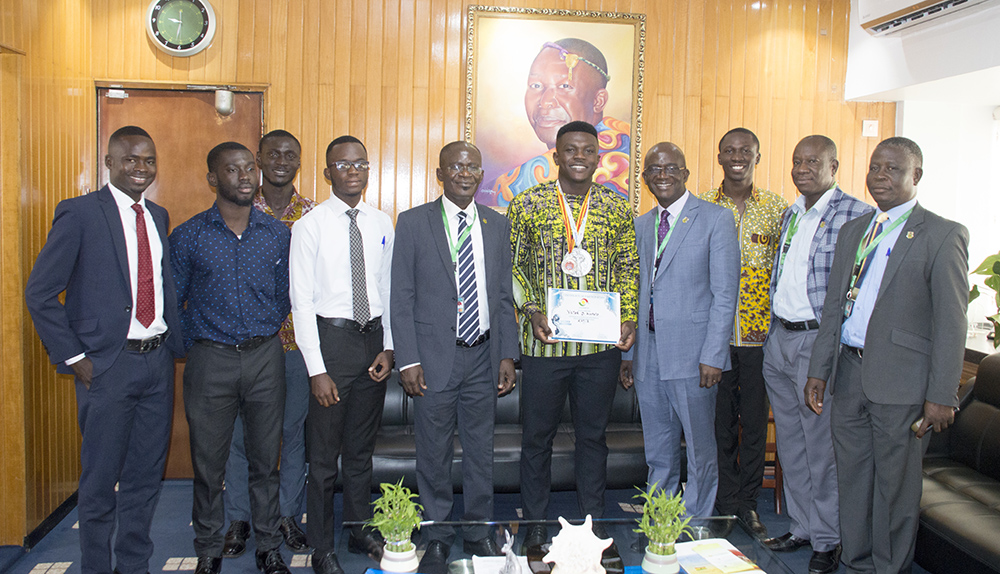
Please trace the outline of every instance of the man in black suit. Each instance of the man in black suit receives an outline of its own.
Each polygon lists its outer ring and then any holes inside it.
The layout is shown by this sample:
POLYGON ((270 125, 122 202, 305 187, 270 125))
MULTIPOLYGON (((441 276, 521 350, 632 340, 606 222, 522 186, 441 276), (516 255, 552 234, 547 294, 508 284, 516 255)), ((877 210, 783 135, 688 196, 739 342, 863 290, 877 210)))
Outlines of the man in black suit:
POLYGON ((146 574, 153 547, 149 531, 162 477, 169 438, 173 400, 173 358, 182 354, 179 322, 167 240, 168 212, 142 196, 156 176, 156 151, 153 141, 143 129, 128 125, 112 133, 104 163, 110 171, 109 183, 97 192, 59 202, 47 242, 39 254, 26 287, 26 302, 39 335, 59 373, 74 374, 82 440, 78 511, 81 549, 81 571, 85 574, 106 574, 114 570, 123 574, 146 574), (117 528, 112 566, 112 543, 116 520, 117 528), (65 291, 65 305, 58 299, 65 291))
POLYGON ((807 406, 821 415, 824 393, 829 382, 832 434, 837 467, 843 561, 850 572, 910 572, 915 547, 922 487, 922 456, 930 441, 928 430, 941 431, 953 422, 967 330, 968 276, 968 230, 962 225, 935 215, 916 202, 916 187, 922 176, 922 152, 915 142, 895 136, 881 142, 871 156, 866 185, 878 208, 872 216, 862 216, 844 224, 838 237, 818 334, 814 343, 804 393, 807 406))
MULTIPOLYGON (((447 144, 440 153, 437 176, 444 188, 444 197, 400 214, 397 221, 397 240, 393 256, 390 305, 396 355, 405 391, 414 398, 418 486, 426 520, 449 520, 453 504, 451 470, 454 451, 453 436, 457 425, 463 453, 464 520, 491 520, 493 505, 493 436, 497 397, 512 390, 515 379, 514 359, 519 352, 513 303, 509 220, 472 200, 483 178, 481 153, 474 145, 460 141, 447 144)), ((445 572, 448 552, 455 535, 450 527, 426 527, 428 545, 418 570, 429 573, 445 572)), ((486 525, 464 528, 464 552, 482 556, 501 554, 486 525)))

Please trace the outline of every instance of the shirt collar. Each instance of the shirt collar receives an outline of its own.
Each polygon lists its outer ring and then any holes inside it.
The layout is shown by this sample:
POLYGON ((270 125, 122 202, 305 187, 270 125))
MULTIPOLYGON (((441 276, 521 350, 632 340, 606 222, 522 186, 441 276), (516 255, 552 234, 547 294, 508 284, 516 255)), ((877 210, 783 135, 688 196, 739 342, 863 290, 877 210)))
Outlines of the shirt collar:
POLYGON ((447 197, 442 195, 442 203, 447 219, 451 220, 456 217, 459 212, 465 213, 468 221, 474 221, 477 214, 476 202, 472 201, 466 209, 462 210, 447 197))
MULTIPOLYGON (((670 215, 676 218, 683 209, 686 204, 688 197, 692 194, 686 189, 683 195, 668 207, 667 210, 670 215)), ((662 217, 663 207, 657 204, 657 208, 658 222, 662 217)))
MULTIPOLYGON (((825 192, 823 194, 812 207, 811 210, 821 214, 826 210, 837 187, 836 181, 833 186, 825 192)), ((799 214, 800 216, 807 212, 805 208, 805 196, 800 194, 792 205, 793 211, 799 214)))
POLYGON ((119 209, 132 211, 132 205, 136 203, 140 204, 144 211, 147 209, 144 194, 140 196, 139 202, 135 202, 132 198, 109 182, 107 185, 119 209))
POLYGON ((271 209, 263 195, 262 191, 258 190, 254 197, 254 206, 262 211, 266 214, 279 219, 283 218, 290 210, 294 210, 296 206, 303 202, 304 198, 293 188, 293 192, 289 202, 282 213, 277 214, 271 209))
MULTIPOLYGON (((720 201, 724 198, 731 200, 723 192, 723 181, 716 190, 716 194, 715 198, 716 202, 720 201)), ((755 202, 759 202, 760 188, 758 188, 754 185, 750 194, 749 199, 755 202)))
MULTIPOLYGON (((888 216, 888 221, 893 222, 915 206, 918 199, 914 198, 900 205, 894 207, 885 212, 888 216)), ((876 208, 876 215, 884 212, 881 209, 876 208)))
MULTIPOLYGON (((337 214, 345 213, 352 208, 347 204, 335 195, 332 194, 324 203, 337 214)), ((363 199, 358 202, 356 208, 362 213, 366 213, 370 208, 363 199)))
MULTIPOLYGON (((248 228, 254 227, 265 223, 269 220, 274 220, 273 217, 256 208, 251 208, 248 221, 248 228)), ((212 207, 206 212, 209 220, 211 221, 220 223, 226 227, 226 223, 219 210, 216 202, 213 202, 212 207)))

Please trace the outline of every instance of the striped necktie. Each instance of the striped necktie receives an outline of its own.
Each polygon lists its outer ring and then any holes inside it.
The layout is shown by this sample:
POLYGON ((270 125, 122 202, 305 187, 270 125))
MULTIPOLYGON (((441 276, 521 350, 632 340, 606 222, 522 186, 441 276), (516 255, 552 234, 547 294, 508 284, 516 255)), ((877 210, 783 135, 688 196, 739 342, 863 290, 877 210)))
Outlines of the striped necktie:
MULTIPOLYGON (((478 305, 478 292, 476 282, 475 266, 471 233, 466 236, 459 249, 458 258, 458 288, 462 306, 458 318, 459 327, 458 337, 467 344, 472 345, 480 335, 480 325, 478 305)), ((461 237, 467 226, 466 212, 459 212, 458 236, 461 237)))
MULTIPOLYGON (((878 214, 875 220, 876 223, 870 233, 866 236, 861 249, 865 250, 882 231, 884 222, 888 221, 888 214, 883 212, 878 214)), ((857 279, 854 284, 855 288, 860 288, 863 280, 870 266, 877 249, 873 249, 862 261, 858 273, 857 279)))

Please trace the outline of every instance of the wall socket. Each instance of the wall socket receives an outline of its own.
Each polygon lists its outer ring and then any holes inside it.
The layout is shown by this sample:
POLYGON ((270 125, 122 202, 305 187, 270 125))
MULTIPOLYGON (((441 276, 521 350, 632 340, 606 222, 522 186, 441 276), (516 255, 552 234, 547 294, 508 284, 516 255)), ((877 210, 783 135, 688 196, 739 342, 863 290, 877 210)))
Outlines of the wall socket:
POLYGON ((862 133, 862 137, 878 137, 878 124, 879 124, 878 120, 863 120, 862 133))

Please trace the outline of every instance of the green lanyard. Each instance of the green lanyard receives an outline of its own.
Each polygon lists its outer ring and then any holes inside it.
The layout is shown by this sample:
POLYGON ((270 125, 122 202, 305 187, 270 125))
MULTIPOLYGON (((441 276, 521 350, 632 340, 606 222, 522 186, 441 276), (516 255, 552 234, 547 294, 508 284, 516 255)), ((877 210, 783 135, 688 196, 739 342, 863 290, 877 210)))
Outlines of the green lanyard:
POLYGON ((793 212, 789 224, 784 243, 783 244, 779 261, 779 267, 778 276, 780 276, 782 272, 785 259, 787 252, 790 248, 791 243, 794 236, 797 232, 798 226, 799 225, 797 212, 793 212))
MULTIPOLYGON (((862 248, 863 241, 858 247, 856 254, 856 258, 850 285, 849 292, 853 292, 855 288, 861 268, 861 264, 864 260, 872 251, 876 249, 881 241, 898 226, 905 222, 912 212, 914 208, 911 208, 873 239, 866 247, 862 248)), ((854 293, 855 297, 858 294, 854 293)))
POLYGON ((473 224, 475 220, 475 215, 473 214, 464 231, 460 233, 456 243, 452 242, 449 223, 447 219, 442 199, 441 210, 442 219, 446 233, 452 261, 457 266, 458 253, 461 246, 471 233, 473 224))
POLYGON ((675 225, 671 225, 667 233, 664 238, 662 243, 659 242, 658 231, 658 227, 654 227, 654 234, 655 232, 654 240, 657 246, 656 255, 654 262, 660 258, 666 247, 673 232, 676 227, 676 215, 675 218, 675 225))

